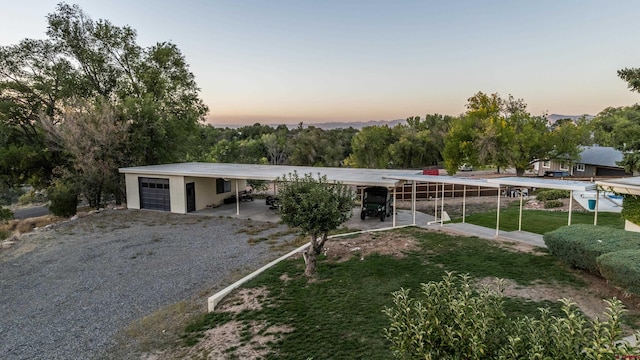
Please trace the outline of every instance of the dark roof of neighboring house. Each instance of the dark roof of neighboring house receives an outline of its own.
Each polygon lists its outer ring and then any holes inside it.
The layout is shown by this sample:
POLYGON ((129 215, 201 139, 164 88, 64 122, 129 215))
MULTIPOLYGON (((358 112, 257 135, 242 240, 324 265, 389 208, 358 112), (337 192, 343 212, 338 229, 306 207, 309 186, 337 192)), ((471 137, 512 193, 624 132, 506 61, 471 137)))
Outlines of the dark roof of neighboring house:
POLYGON ((622 152, 611 147, 591 146, 583 147, 582 153, 581 151, 580 155, 580 159, 576 162, 591 165, 603 166, 612 167, 616 167, 623 168, 615 162, 623 161, 623 154, 622 152))

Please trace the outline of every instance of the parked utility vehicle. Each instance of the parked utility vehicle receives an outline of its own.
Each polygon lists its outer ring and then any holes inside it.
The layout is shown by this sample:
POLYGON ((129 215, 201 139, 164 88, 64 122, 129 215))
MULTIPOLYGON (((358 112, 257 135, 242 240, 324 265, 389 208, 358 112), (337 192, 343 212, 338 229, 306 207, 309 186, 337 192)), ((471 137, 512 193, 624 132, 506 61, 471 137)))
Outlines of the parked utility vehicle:
POLYGON ((392 195, 388 189, 384 187, 368 187, 363 189, 363 197, 362 208, 360 216, 362 220, 365 220, 367 216, 372 217, 379 217, 380 221, 384 221, 387 216, 391 216, 393 214, 392 195))

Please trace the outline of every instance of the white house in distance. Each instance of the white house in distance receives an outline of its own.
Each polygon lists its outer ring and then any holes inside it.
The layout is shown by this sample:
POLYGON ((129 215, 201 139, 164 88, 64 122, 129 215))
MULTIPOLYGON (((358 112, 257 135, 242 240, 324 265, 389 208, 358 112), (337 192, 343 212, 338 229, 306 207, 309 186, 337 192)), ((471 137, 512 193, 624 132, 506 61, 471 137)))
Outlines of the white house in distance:
POLYGON ((604 147, 595 145, 583 147, 578 160, 574 163, 556 160, 542 161, 537 162, 535 167, 539 176, 544 176, 546 172, 553 171, 567 172, 571 175, 577 177, 615 177, 630 176, 631 174, 625 172, 624 167, 616 164, 623 159, 623 153, 611 147, 604 147))

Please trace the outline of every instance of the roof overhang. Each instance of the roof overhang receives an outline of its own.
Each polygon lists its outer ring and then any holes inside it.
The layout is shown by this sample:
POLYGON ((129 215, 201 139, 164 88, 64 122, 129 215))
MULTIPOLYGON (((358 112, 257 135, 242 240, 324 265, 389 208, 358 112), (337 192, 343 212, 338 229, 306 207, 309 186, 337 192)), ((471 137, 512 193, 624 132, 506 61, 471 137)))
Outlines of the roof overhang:
POLYGON ((182 163, 119 168, 120 173, 153 176, 187 176, 232 179, 244 179, 273 181, 295 171, 299 174, 326 175, 327 180, 340 182, 347 185, 380 186, 392 187, 402 185, 402 180, 391 177, 406 174, 418 173, 418 170, 359 169, 353 168, 318 167, 274 165, 215 163, 189 162, 191 163, 182 163))
POLYGON ((386 178, 408 181, 415 181, 419 183, 443 183, 459 185, 479 186, 482 187, 497 188, 501 185, 497 184, 488 182, 487 179, 480 179, 461 177, 457 177, 442 175, 432 175, 410 174, 403 175, 391 175, 386 178))
POLYGON ((585 182, 566 180, 557 180, 540 178, 520 177, 503 177, 501 178, 497 178, 487 179, 488 182, 502 185, 513 186, 539 188, 543 188, 564 190, 587 191, 596 189, 596 184, 585 182))
POLYGON ((629 178, 624 178, 605 180, 600 180, 596 181, 597 185, 608 191, 612 191, 621 194, 640 195, 640 177, 631 177, 629 178))

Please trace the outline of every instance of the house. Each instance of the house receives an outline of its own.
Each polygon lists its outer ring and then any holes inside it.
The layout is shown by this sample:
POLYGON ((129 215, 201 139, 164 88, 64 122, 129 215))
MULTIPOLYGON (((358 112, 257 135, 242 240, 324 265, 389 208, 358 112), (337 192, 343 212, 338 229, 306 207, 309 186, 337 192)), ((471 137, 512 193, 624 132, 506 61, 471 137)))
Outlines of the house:
POLYGON ((570 175, 578 177, 588 177, 605 176, 609 177, 624 176, 629 176, 630 174, 625 172, 624 167, 616 164, 623 160, 623 153, 611 147, 596 146, 587 146, 583 147, 578 159, 573 163, 566 161, 555 160, 543 161, 538 161, 534 166, 539 176, 543 176, 547 173, 552 172, 568 172, 570 175))

